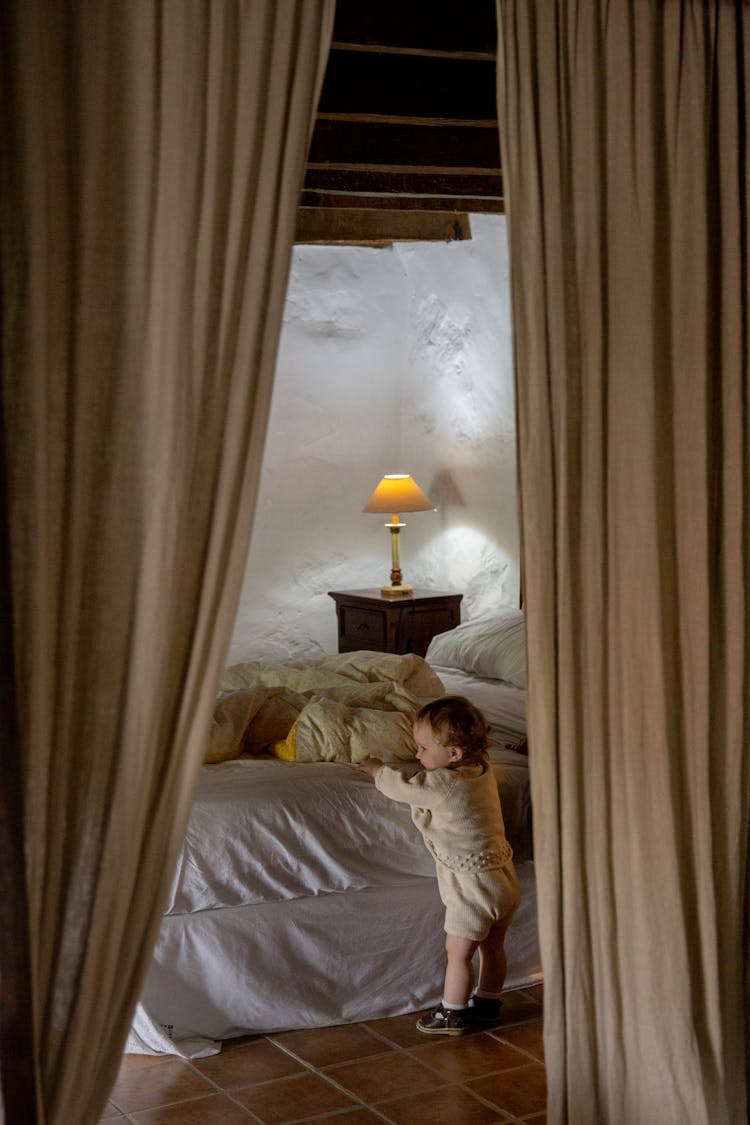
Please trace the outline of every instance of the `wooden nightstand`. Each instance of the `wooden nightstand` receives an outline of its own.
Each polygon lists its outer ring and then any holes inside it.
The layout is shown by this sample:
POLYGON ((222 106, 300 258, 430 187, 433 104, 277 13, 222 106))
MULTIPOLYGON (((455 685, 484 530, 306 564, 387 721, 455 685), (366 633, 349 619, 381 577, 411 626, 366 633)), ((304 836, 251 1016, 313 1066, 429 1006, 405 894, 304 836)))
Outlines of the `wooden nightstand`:
POLYGON ((383 596, 377 588, 351 591, 328 592, 336 604, 338 623, 338 652, 352 652, 360 649, 403 654, 411 652, 423 657, 433 636, 460 624, 460 605, 463 595, 415 589, 410 595, 383 596))

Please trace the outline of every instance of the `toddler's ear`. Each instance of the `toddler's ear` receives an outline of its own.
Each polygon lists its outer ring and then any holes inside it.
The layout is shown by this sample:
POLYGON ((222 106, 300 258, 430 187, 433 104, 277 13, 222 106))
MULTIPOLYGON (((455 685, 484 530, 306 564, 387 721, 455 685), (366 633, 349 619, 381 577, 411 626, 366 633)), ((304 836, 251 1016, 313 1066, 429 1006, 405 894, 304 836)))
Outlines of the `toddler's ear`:
POLYGON ((464 756, 463 748, 450 745, 448 748, 450 756, 450 763, 461 761, 464 756))

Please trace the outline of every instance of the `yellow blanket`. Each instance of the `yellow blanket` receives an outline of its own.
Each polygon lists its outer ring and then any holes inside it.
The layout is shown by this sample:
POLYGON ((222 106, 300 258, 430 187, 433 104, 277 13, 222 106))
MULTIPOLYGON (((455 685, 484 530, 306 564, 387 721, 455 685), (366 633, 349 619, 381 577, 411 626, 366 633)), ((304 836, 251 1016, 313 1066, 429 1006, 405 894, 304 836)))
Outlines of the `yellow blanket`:
POLYGON ((268 750, 284 760, 358 762, 372 754, 387 760, 413 758, 415 750, 411 732, 414 715, 425 700, 444 694, 443 684, 421 656, 360 652, 278 663, 256 662, 234 665, 223 673, 205 760, 208 764, 268 750))

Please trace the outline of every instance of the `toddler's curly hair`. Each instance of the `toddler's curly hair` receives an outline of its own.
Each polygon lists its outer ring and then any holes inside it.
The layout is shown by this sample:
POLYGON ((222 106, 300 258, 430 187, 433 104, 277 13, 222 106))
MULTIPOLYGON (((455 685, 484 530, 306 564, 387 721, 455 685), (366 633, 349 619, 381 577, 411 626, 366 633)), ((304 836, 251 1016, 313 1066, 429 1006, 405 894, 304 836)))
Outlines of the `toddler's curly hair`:
POLYGON ((415 722, 427 722, 438 739, 444 746, 455 746, 463 751, 462 762, 486 759, 489 728, 485 718, 476 706, 463 696, 443 696, 424 705, 417 714, 415 722))

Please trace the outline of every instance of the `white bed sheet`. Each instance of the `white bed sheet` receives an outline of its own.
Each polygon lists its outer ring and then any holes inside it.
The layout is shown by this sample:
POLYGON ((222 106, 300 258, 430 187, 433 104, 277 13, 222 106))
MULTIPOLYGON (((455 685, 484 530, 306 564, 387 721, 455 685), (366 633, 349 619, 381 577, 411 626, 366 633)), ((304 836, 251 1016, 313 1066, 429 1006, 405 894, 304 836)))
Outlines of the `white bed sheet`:
POLYGON ((489 748, 492 755, 501 754, 520 743, 526 737, 526 691, 510 683, 481 677, 454 668, 431 665, 443 684, 447 694, 463 695, 469 698, 482 712, 490 727, 489 738, 489 748))
POLYGON ((202 768, 185 840, 173 881, 167 913, 174 914, 263 903, 397 883, 433 873, 434 865, 411 821, 409 808, 386 799, 356 766, 340 763, 287 763, 272 759, 236 760, 202 768))

